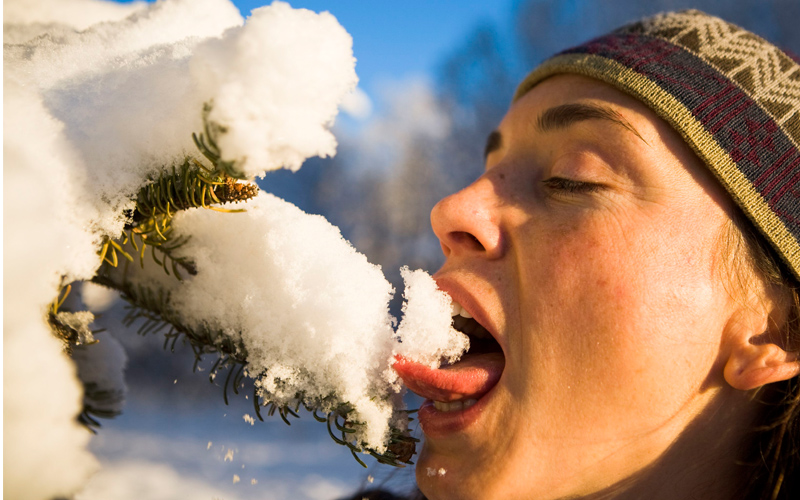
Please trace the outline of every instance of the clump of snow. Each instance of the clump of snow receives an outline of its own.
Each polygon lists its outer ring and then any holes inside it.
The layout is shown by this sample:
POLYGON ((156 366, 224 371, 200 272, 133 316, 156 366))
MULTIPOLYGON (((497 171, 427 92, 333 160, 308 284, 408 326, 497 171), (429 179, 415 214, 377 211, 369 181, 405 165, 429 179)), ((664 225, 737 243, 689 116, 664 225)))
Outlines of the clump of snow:
POLYGON ((355 420, 368 422, 360 438, 377 448, 383 448, 393 407, 387 399, 389 387, 385 380, 392 355, 393 319, 387 310, 393 289, 379 268, 371 264, 342 237, 339 230, 320 216, 308 215, 296 207, 272 195, 263 192, 243 206, 245 213, 229 214, 199 209, 183 211, 173 220, 175 233, 193 236, 180 252, 195 262, 199 273, 182 284, 156 267, 134 279, 146 284, 158 283, 175 297, 173 305, 188 325, 199 328, 204 325, 226 333, 243 345, 247 352, 248 372, 259 376, 256 385, 268 400, 283 404, 294 402, 298 392, 310 403, 334 396, 326 406, 329 411, 339 404, 349 402, 356 412, 355 420))
POLYGON ((199 47, 191 61, 192 74, 200 87, 199 93, 214 102, 209 119, 227 130, 217 141, 223 152, 223 159, 237 161, 239 170, 247 177, 259 175, 265 171, 283 167, 297 171, 306 158, 312 156, 327 156, 335 154, 336 140, 328 129, 345 97, 355 89, 357 80, 350 36, 329 13, 316 14, 307 10, 294 10, 286 3, 274 2, 270 7, 255 9, 243 30, 229 31, 220 39, 207 42, 199 47), (261 64, 255 62, 260 58, 268 62, 261 64))
POLYGON ((232 99, 224 94, 236 83, 217 74, 215 87, 198 67, 209 63, 209 51, 230 62, 226 71, 241 78, 262 79, 245 82, 241 88, 260 92, 249 97, 261 101, 271 88, 286 89, 287 82, 304 77, 318 86, 298 85, 289 102, 297 104, 308 90, 327 107, 317 115, 276 101, 278 112, 254 114, 255 125, 244 120, 224 124, 231 134, 287 125, 312 128, 307 138, 298 129, 287 130, 291 137, 302 137, 302 145, 290 141, 279 145, 262 135, 261 150, 248 153, 248 159, 268 154, 274 159, 268 166, 247 161, 247 176, 285 164, 295 169, 300 160, 295 148, 302 147, 302 154, 332 154, 332 139, 319 131, 329 126, 337 103, 355 83, 349 37, 329 16, 311 28, 315 35, 306 42, 293 38, 302 57, 296 59, 293 45, 277 51, 274 38, 257 34, 262 30, 280 33, 285 28, 271 23, 294 22, 299 34, 309 34, 303 26, 313 15, 278 5, 281 16, 269 15, 269 8, 256 12, 254 25, 244 27, 237 8, 226 0, 172 0, 128 6, 85 0, 9 0, 4 3, 4 194, 6 207, 18 207, 5 221, 5 285, 14 291, 4 295, 4 378, 5 453, 15 459, 4 462, 4 493, 20 498, 49 498, 73 495, 97 464, 85 448, 90 436, 74 419, 81 409, 82 392, 75 368, 45 322, 45 311, 63 283, 92 278, 100 263, 96 253, 104 236, 118 237, 125 222, 125 210, 133 206, 131 198, 146 181, 148 175, 188 153, 196 153, 190 134, 202 131, 202 105, 212 100, 221 118, 248 112, 247 95, 232 99), (321 79, 320 68, 327 68, 328 58, 345 65, 321 79), (324 51, 314 45, 325 39, 324 51), (250 66, 269 70, 252 73, 250 66), (242 109, 227 110, 225 102, 242 109))
MULTIPOLYGON (((226 30, 243 24, 238 10, 226 0, 173 0, 159 2, 136 10, 127 18, 95 24, 81 31, 59 24, 51 25, 44 35, 31 37, 41 26, 37 24, 4 24, 4 32, 15 30, 23 42, 4 45, 4 88, 15 85, 36 96, 49 118, 60 126, 69 151, 70 165, 69 174, 73 184, 82 189, 81 201, 72 205, 84 205, 95 212, 78 220, 97 234, 118 237, 124 224, 124 210, 133 207, 131 198, 147 180, 147 175, 195 151, 190 133, 202 131, 202 103, 211 96, 198 96, 188 65, 193 50, 206 40, 220 36, 226 30)), ((33 134, 18 143, 34 150, 38 146, 33 134)), ((12 4, 23 3, 34 12, 45 11, 34 2, 11 0, 12 4)), ((84 260, 97 261, 89 254, 84 254, 84 260)), ((81 0, 74 7, 91 5, 81 0)), ((6 93, 5 100, 16 99, 6 93)), ((106 4, 98 1, 98 9, 106 4)))
POLYGON ((4 43, 19 43, 46 33, 52 33, 55 25, 80 31, 100 22, 121 20, 136 11, 145 7, 145 2, 141 1, 130 2, 126 4, 114 2, 102 2, 95 0, 55 0, 15 1, 3 2, 3 21, 5 25, 3 32, 4 43))
POLYGON ((406 266, 400 270, 405 283, 403 318, 397 331, 397 336, 400 342, 395 352, 406 358, 436 367, 444 360, 451 363, 459 359, 469 346, 469 337, 452 327, 451 302, 449 295, 439 289, 431 276, 422 270, 411 271, 406 266))
POLYGON ((8 210, 4 220, 4 312, 3 316, 4 376, 4 455, 8 458, 3 462, 4 494, 8 497, 41 499, 67 496, 78 489, 96 467, 96 460, 84 449, 91 435, 74 419, 81 409, 81 386, 75 375, 75 368, 63 351, 61 342, 54 337, 45 319, 45 312, 58 293, 62 275, 66 275, 68 280, 90 278, 96 270, 95 238, 82 224, 93 212, 81 204, 81 192, 75 184, 73 151, 63 137, 63 126, 49 115, 37 94, 6 80, 4 90, 4 205, 8 210))
POLYGON ((351 38, 331 15, 292 9, 281 1, 255 10, 244 26, 237 9, 227 0, 174 0, 155 3, 123 20, 94 25, 80 32, 58 27, 58 36, 42 36, 4 47, 5 76, 39 92, 52 116, 64 123, 67 137, 78 152, 91 181, 84 186, 104 216, 92 222, 108 234, 116 236, 123 210, 131 206, 129 201, 152 173, 181 161, 188 154, 198 154, 191 134, 203 132, 203 106, 213 104, 209 117, 219 128, 217 140, 223 159, 236 160, 238 176, 252 178, 281 167, 295 170, 311 155, 334 155, 336 142, 329 130, 339 105, 357 84, 351 38))
POLYGON ((109 309, 119 297, 119 292, 90 282, 84 282, 81 287, 81 300, 86 307, 91 311, 97 313, 105 311, 109 309))
POLYGON ((55 315, 56 320, 65 326, 70 328, 76 332, 78 337, 77 344, 86 344, 95 342, 91 328, 89 326, 95 319, 94 315, 88 311, 79 311, 75 312, 61 311, 55 315))
POLYGON ((192 235, 178 255, 194 261, 198 271, 192 278, 180 283, 155 266, 130 277, 134 282, 168 291, 173 298, 171 305, 187 325, 195 329, 210 328, 242 344, 247 354, 247 372, 256 378, 256 386, 266 401, 293 405, 300 400, 328 411, 346 403, 352 407, 354 420, 365 423, 353 437, 377 450, 385 450, 390 424, 405 425, 395 418, 396 403, 392 399, 396 375, 390 366, 395 353, 434 365, 442 358, 454 362, 468 346, 468 337, 452 328, 450 299, 424 271, 401 270, 406 283, 404 317, 397 332, 400 343, 395 342, 394 319, 387 311, 394 290, 378 266, 372 265, 341 236, 340 230, 320 216, 306 214, 297 207, 263 191, 256 198, 240 205, 245 213, 229 214, 195 208, 178 213, 172 223, 176 235, 192 235))
POLYGON ((127 391, 124 374, 127 363, 127 357, 124 349, 120 343, 108 333, 98 333, 96 343, 80 345, 73 348, 73 357, 78 369, 78 375, 85 388, 84 399, 84 406, 97 415, 106 416, 113 416, 122 412, 127 391))

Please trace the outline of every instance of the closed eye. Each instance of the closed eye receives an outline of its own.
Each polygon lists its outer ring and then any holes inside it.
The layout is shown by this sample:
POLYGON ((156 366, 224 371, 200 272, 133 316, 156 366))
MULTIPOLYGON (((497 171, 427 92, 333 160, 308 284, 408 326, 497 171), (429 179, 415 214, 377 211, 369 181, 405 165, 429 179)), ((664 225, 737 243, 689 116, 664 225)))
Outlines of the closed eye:
POLYGON ((541 181, 547 189, 557 192, 569 194, 584 194, 594 192, 606 187, 602 184, 594 183, 557 177, 552 177, 541 181))

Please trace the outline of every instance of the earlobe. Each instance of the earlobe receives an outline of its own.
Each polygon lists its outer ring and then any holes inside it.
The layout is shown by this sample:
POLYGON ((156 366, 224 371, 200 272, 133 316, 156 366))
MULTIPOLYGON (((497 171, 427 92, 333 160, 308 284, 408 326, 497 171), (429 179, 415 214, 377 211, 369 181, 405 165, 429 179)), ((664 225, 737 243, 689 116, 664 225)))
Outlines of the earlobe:
POLYGON ((727 383, 737 389, 745 391, 758 388, 767 384, 787 380, 800 374, 800 364, 797 353, 787 352, 779 346, 773 343, 765 343, 756 345, 749 343, 735 346, 731 352, 724 369, 724 377, 727 383))

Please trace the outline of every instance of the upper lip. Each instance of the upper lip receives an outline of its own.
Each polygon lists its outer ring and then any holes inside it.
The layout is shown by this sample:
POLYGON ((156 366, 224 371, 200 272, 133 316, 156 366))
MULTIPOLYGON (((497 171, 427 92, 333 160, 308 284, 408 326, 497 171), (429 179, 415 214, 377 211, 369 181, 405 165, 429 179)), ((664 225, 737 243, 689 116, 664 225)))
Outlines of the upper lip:
POLYGON ((461 305, 479 324, 485 328, 498 343, 505 354, 505 349, 503 343, 497 333, 497 329, 491 321, 488 314, 484 308, 474 296, 466 288, 459 284, 456 280, 438 274, 433 277, 436 282, 439 289, 448 293, 452 300, 461 305))

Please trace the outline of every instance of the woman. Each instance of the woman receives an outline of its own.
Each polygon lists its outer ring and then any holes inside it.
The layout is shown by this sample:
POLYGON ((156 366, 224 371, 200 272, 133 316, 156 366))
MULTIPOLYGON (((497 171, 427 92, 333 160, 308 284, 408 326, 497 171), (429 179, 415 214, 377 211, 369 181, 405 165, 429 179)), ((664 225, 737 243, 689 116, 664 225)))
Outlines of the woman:
POLYGON ((800 333, 800 304, 795 286, 800 266, 800 66, 770 44, 734 26, 696 11, 658 15, 556 56, 534 71, 520 86, 509 111, 487 143, 485 173, 469 187, 441 201, 432 211, 432 224, 447 259, 436 281, 458 303, 456 326, 471 333, 473 348, 458 364, 435 370, 406 362, 395 366, 409 388, 428 399, 419 412, 425 443, 417 462, 417 483, 427 498, 671 498, 798 498, 795 475, 800 333))

